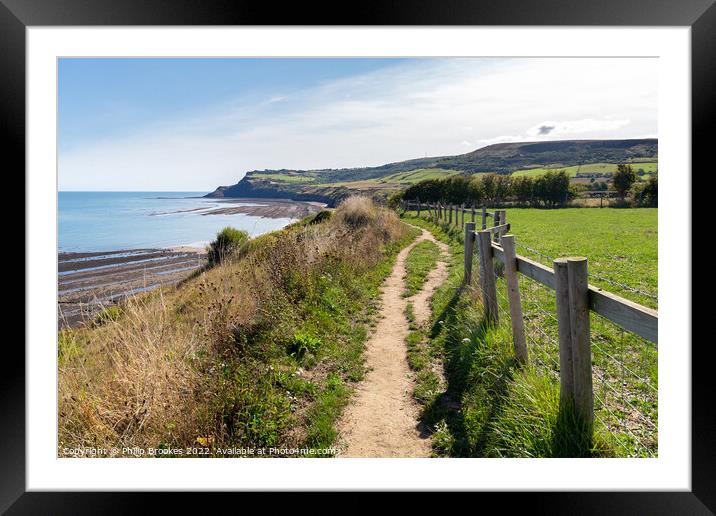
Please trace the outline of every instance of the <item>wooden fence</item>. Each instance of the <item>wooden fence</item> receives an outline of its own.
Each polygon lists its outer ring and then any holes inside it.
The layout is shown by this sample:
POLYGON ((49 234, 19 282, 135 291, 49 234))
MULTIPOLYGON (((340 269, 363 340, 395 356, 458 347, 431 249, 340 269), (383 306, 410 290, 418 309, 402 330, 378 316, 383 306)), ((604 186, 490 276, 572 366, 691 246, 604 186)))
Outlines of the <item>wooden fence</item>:
POLYGON ((656 344, 658 343, 658 312, 588 284, 588 259, 584 257, 566 257, 554 259, 552 268, 515 253, 515 236, 507 234, 510 229, 505 210, 487 211, 485 207, 478 208, 403 200, 402 209, 426 213, 437 221, 442 220, 453 223, 464 228, 464 248, 465 252, 464 283, 471 284, 473 255, 478 255, 480 285, 486 316, 492 323, 497 323, 499 316, 495 268, 496 261, 503 265, 501 273, 505 279, 515 355, 522 362, 527 362, 528 352, 523 319, 519 275, 523 275, 554 291, 558 328, 560 393, 560 399, 563 404, 572 404, 583 419, 592 425, 594 419, 594 401, 592 381, 592 349, 589 312, 593 311, 622 328, 656 344), (492 227, 487 226, 488 218, 492 219, 492 227), (479 221, 482 229, 476 230, 479 221))

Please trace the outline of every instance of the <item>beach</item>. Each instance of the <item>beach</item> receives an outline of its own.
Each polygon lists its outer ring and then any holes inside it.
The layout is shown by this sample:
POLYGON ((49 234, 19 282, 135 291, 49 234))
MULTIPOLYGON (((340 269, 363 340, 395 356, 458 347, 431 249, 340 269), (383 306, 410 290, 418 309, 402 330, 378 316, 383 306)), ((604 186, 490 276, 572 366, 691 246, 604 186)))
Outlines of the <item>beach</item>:
POLYGON ((253 236, 279 229, 294 220, 300 219, 324 208, 325 204, 281 199, 210 199, 179 193, 150 193, 129 194, 83 193, 61 198, 60 247, 58 251, 58 327, 74 327, 94 319, 101 310, 119 304, 129 296, 152 290, 158 287, 175 285, 206 264, 206 246, 222 227, 229 226, 244 230, 253 236))
POLYGON ((240 214, 277 219, 281 218, 300 219, 317 212, 324 208, 327 204, 318 202, 295 201, 288 199, 267 199, 245 198, 229 198, 225 199, 214 199, 217 203, 230 205, 213 208, 201 211, 201 215, 223 215, 240 214))
POLYGON ((91 321, 104 309, 118 304, 129 296, 154 289, 160 286, 171 286, 192 274, 195 270, 204 266, 206 262, 206 253, 204 249, 185 247, 170 249, 140 249, 108 252, 58 253, 58 324, 60 328, 78 326, 84 322, 91 321))

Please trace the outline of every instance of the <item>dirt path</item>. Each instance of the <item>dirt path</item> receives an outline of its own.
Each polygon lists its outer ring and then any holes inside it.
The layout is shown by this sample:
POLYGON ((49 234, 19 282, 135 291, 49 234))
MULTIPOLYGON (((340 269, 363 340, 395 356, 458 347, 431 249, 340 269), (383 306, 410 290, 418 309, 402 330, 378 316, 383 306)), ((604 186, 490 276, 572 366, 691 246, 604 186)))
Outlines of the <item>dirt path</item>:
POLYGON ((411 298, 403 298, 405 267, 405 260, 411 249, 422 240, 430 240, 435 242, 446 255, 448 246, 436 241, 430 232, 423 230, 421 235, 410 245, 399 253, 392 272, 383 285, 381 299, 381 317, 374 332, 366 344, 366 365, 368 369, 364 380, 359 386, 339 425, 339 431, 343 441, 339 455, 343 457, 430 457, 431 445, 428 433, 418 423, 419 408, 412 396, 413 384, 407 360, 406 341, 408 333, 408 324, 404 312, 408 302, 413 302, 417 322, 426 322, 430 315, 429 300, 435 290, 447 277, 447 265, 443 258, 428 276, 422 290, 411 298))

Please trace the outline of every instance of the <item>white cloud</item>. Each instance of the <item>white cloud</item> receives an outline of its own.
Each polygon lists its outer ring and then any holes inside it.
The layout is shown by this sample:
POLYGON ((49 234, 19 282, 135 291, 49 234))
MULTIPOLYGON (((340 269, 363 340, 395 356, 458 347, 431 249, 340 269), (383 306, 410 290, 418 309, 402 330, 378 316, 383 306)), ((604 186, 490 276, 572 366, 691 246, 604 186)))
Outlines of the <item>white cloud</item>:
POLYGON ((363 75, 336 80, 308 90, 292 92, 257 103, 245 103, 239 99, 228 106, 216 106, 205 114, 142 129, 132 136, 110 141, 92 142, 59 156, 60 189, 171 189, 204 190, 236 182, 246 170, 270 168, 310 168, 367 166, 424 156, 463 153, 491 143, 540 139, 637 138, 656 134, 656 59, 514 59, 438 59, 383 69, 363 75))
POLYGON ((627 119, 617 120, 603 119, 599 120, 588 118, 589 119, 558 121, 545 121, 535 125, 526 131, 527 136, 539 138, 548 136, 552 138, 561 137, 577 136, 584 133, 597 134, 612 132, 626 126, 631 122, 627 119))

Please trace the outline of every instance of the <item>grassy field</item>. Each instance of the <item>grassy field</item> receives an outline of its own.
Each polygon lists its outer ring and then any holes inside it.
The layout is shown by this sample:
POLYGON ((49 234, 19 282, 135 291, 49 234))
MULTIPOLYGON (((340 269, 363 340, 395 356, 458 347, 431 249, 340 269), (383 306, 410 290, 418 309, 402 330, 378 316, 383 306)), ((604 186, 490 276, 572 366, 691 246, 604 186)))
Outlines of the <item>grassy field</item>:
POLYGON ((652 308, 658 308, 658 301, 652 298, 658 291, 658 208, 611 209, 568 208, 552 210, 528 209, 507 209, 507 218, 518 245, 526 246, 540 253, 535 253, 523 247, 518 247, 518 253, 550 266, 552 262, 546 257, 585 256, 589 261, 590 283, 626 298, 652 308), (635 292, 605 280, 611 280, 644 293, 635 292))
MULTIPOLYGON (((591 326, 596 421, 594 434, 566 431, 574 425, 573 415, 559 411, 559 358, 554 292, 522 276, 520 286, 530 359, 527 367, 519 367, 514 358, 505 281, 497 277, 500 324, 486 324, 478 281, 469 288, 459 288, 462 272, 462 231, 456 227, 408 216, 409 222, 428 228, 451 247, 453 254, 449 281, 433 297, 433 322, 421 337, 417 328, 412 338, 413 353, 419 357, 439 355, 444 365, 447 385, 443 392, 435 392, 435 379, 424 383, 418 399, 423 405, 423 421, 434 430, 434 441, 438 455, 454 456, 523 457, 565 456, 654 456, 658 453, 657 436, 658 351, 655 346, 592 313, 591 326)), ((549 256, 585 255, 590 259, 590 272, 657 292, 656 210, 567 209, 559 210, 509 209, 506 217, 518 242, 542 253, 537 255, 518 247, 518 253, 550 265, 549 256)), ((607 290, 654 307, 657 300, 629 291, 624 291, 602 281, 607 290)), ((589 282, 600 285, 594 275, 589 282)))
POLYGON ((271 173, 265 174, 257 174, 255 177, 262 179, 269 179, 269 180, 287 183, 310 183, 315 181, 315 177, 308 174, 294 175, 287 174, 271 173))
MULTIPOLYGON (((551 170, 560 170, 564 169, 570 177, 574 177, 578 173, 601 173, 610 174, 616 171, 617 164, 607 163, 596 163, 574 166, 550 168, 533 168, 516 171, 511 174, 514 176, 537 176, 542 175, 551 170)), ((654 162, 636 162, 631 164, 636 172, 641 168, 646 173, 652 173, 656 171, 658 167, 658 163, 654 162)))
POLYGON ((396 189, 402 186, 412 185, 421 181, 446 177, 460 173, 460 171, 434 168, 428 169, 418 169, 410 171, 398 173, 382 177, 357 181, 324 183, 315 186, 331 186, 335 187, 340 186, 351 188, 366 189, 396 189))
POLYGON ((427 169, 418 169, 407 172, 402 172, 380 178, 374 181, 384 183, 414 184, 424 180, 435 179, 446 177, 460 173, 460 171, 436 168, 429 168, 427 169))

